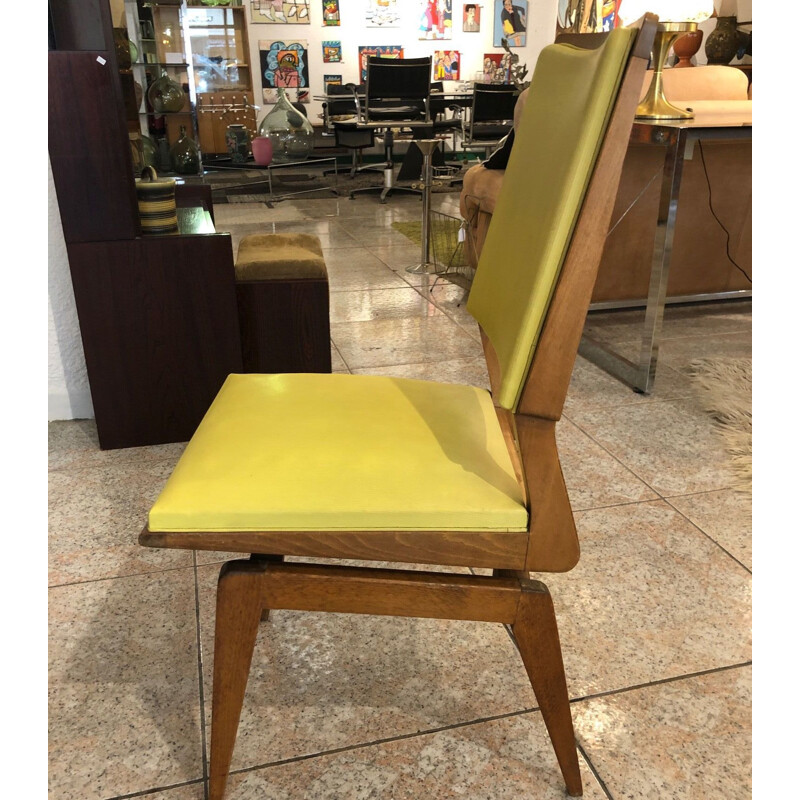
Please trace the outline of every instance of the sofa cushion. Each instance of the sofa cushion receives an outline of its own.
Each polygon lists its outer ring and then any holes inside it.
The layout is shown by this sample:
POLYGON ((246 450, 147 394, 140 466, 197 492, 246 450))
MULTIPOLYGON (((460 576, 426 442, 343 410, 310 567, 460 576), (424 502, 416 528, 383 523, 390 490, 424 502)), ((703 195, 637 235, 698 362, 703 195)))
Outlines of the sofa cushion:
MULTIPOLYGON (((712 101, 731 100, 748 100, 748 79, 744 72, 734 67, 719 65, 706 65, 688 68, 664 68, 662 75, 664 94, 667 100, 674 103, 689 102, 696 100, 712 101)), ((643 98, 652 80, 653 71, 648 69, 645 74, 642 92, 643 98)))

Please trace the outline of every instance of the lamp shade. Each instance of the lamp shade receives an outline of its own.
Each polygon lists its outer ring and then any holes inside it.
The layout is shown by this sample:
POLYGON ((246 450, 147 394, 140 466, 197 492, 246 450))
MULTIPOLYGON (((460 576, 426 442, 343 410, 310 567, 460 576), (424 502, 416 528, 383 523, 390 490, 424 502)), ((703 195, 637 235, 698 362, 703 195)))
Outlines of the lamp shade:
POLYGON ((660 22, 701 22, 710 17, 714 10, 713 0, 621 0, 618 7, 618 14, 625 24, 630 24, 641 18, 647 12, 657 15, 660 22))

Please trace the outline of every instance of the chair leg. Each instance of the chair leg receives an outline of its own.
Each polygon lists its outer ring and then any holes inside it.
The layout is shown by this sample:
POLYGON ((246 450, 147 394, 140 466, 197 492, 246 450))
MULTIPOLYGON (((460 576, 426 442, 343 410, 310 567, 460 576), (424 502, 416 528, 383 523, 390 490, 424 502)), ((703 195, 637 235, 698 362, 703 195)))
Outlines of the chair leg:
POLYGON ((538 581, 524 581, 522 587, 522 593, 515 622, 511 627, 549 734, 569 794, 574 797, 582 796, 583 791, 566 681, 556 620, 552 599, 546 586, 538 581))
MULTIPOLYGON (((275 564, 280 563, 284 563, 285 557, 281 555, 250 554, 250 562, 267 563, 275 564)), ((262 608, 260 619, 263 622, 268 621, 270 614, 270 608, 262 608)))
POLYGON ((229 770, 262 609, 261 598, 264 572, 268 562, 252 561, 231 561, 222 566, 218 583, 216 614, 212 710, 211 753, 209 788, 209 800, 222 800, 229 770))

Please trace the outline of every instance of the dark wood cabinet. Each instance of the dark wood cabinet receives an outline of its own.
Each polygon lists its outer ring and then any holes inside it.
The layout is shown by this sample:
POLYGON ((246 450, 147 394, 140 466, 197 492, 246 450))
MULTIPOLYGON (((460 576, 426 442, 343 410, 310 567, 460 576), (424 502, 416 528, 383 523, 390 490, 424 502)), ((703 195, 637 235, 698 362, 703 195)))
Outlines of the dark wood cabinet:
MULTIPOLYGON (((148 445, 188 440, 228 374, 243 371, 231 239, 228 234, 177 234, 142 237, 139 223, 132 160, 107 0, 61 0, 51 3, 49 39, 49 143, 50 159, 63 227, 100 444, 103 449, 148 445)), ((204 205, 213 219, 209 193, 186 189, 178 198, 178 205, 204 205)))

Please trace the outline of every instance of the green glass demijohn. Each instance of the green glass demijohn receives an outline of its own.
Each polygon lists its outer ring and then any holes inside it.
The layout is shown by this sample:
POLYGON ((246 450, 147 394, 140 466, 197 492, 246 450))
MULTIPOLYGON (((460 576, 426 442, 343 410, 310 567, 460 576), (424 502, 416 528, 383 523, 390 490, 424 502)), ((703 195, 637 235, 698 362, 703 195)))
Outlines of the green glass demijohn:
POLYGON ((162 71, 162 76, 152 83, 147 92, 148 99, 153 109, 156 113, 177 112, 182 109, 185 101, 185 94, 182 87, 170 78, 166 71, 162 71))
POLYGON ((294 107, 288 99, 284 88, 278 88, 278 102, 273 108, 261 121, 258 130, 258 135, 267 137, 271 140, 273 148, 273 163, 305 160, 314 148, 314 130, 308 118, 294 107))
POLYGON ((199 173, 200 165, 200 159, 199 150, 197 144, 187 135, 185 126, 180 126, 180 136, 170 149, 170 159, 173 170, 178 174, 185 175, 195 175, 199 173))

